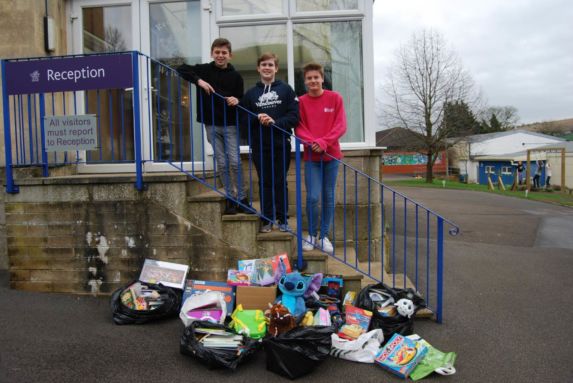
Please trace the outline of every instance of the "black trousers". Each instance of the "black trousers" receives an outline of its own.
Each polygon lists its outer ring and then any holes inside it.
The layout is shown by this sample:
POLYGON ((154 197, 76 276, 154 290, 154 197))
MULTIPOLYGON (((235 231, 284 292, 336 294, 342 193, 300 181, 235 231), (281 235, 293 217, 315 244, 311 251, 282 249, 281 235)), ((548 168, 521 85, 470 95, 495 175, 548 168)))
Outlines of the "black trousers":
MULTIPOLYGON (((289 141, 285 141, 285 145, 276 146, 271 151, 271 148, 262 148, 264 149, 253 148, 253 159, 259 180, 259 188, 261 204, 261 210, 264 217, 272 221, 278 220, 281 223, 287 223, 288 217, 288 188, 287 175, 290 165, 291 156, 290 155, 291 146, 289 141)), ((269 221, 262 219, 265 223, 269 221)))

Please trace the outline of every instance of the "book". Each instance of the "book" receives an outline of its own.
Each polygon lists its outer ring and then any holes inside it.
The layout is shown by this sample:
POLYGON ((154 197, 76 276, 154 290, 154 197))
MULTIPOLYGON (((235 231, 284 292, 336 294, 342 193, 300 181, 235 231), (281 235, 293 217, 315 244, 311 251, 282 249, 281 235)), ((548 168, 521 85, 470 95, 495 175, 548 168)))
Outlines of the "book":
POLYGON ((338 334, 341 338, 352 340, 356 339, 362 334, 367 332, 369 327, 373 312, 366 310, 350 305, 346 306, 346 307, 346 322, 341 328, 338 334))
POLYGON ((407 378, 412 371, 416 366, 424 357, 428 351, 428 347, 422 343, 405 337, 399 334, 394 334, 386 344, 378 353, 375 358, 375 362, 385 369, 402 378, 407 378))
POLYGON ((233 312, 235 304, 235 290, 234 286, 230 286, 225 282, 215 281, 193 280, 186 280, 185 286, 182 298, 182 302, 185 302, 186 299, 193 294, 198 292, 202 292, 208 290, 215 291, 219 291, 224 294, 224 298, 227 308, 227 315, 229 315, 233 312))
POLYGON ((228 269, 227 284, 229 285, 236 286, 241 285, 245 285, 247 286, 251 284, 250 279, 250 274, 244 271, 232 269, 228 269))

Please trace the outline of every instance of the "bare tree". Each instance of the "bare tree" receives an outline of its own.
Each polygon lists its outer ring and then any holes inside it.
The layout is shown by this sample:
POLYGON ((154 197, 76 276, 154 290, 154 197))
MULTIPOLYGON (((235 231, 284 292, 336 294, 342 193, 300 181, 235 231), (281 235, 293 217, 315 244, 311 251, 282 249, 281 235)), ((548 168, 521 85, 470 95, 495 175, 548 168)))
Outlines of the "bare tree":
POLYGON ((507 130, 515 127, 519 121, 519 117, 517 108, 510 106, 490 106, 478 112, 478 118, 483 121, 488 121, 494 114, 500 125, 500 130, 507 130))
POLYGON ((123 36, 121 32, 118 28, 112 26, 108 26, 105 31, 105 41, 107 46, 105 50, 107 52, 121 52, 127 50, 126 45, 123 36))
POLYGON ((477 95, 474 91, 473 79, 464 69, 454 51, 448 48, 444 39, 438 32, 431 30, 424 30, 413 34, 407 44, 401 46, 396 53, 396 57, 390 69, 388 81, 385 87, 385 92, 389 98, 384 104, 384 117, 388 126, 401 126, 420 133, 424 136, 424 153, 427 157, 426 172, 426 182, 432 183, 433 177, 433 165, 440 151, 445 149, 446 139, 453 135, 457 129, 450 129, 444 121, 444 109, 446 104, 461 101, 473 106, 477 101, 477 95))

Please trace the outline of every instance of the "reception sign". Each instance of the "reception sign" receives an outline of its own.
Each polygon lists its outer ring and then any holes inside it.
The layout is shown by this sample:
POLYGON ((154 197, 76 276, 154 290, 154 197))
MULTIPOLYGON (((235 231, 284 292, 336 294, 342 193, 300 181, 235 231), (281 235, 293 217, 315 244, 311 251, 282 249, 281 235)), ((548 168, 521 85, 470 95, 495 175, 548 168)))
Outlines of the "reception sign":
POLYGON ((68 91, 75 91, 95 89, 104 89, 127 88, 132 86, 132 59, 130 53, 111 55, 99 55, 75 57, 37 59, 22 61, 6 61, 6 87, 8 95, 68 91))

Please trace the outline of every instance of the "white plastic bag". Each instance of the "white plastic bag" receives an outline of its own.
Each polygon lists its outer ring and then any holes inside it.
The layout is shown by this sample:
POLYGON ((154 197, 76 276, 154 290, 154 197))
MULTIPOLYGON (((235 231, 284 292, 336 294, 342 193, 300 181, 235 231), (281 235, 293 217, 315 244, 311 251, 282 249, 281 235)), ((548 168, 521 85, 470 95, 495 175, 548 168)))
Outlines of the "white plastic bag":
POLYGON ((215 323, 223 324, 227 314, 226 310, 227 306, 225 300, 224 293, 217 291, 213 291, 207 290, 207 291, 191 295, 186 299, 181 308, 179 315, 185 326, 189 326, 193 321, 201 319, 202 320, 208 320, 215 323), (200 317, 192 316, 188 314, 192 310, 202 310, 206 313, 206 317, 200 317), (217 315, 218 318, 212 318, 216 315, 212 315, 216 311, 220 311, 220 316, 217 315))
POLYGON ((341 338, 336 334, 332 334, 332 347, 330 353, 330 355, 343 359, 365 363, 374 363, 375 357, 380 348, 384 338, 383 333, 381 329, 376 329, 361 335, 355 340, 348 340, 341 338))

